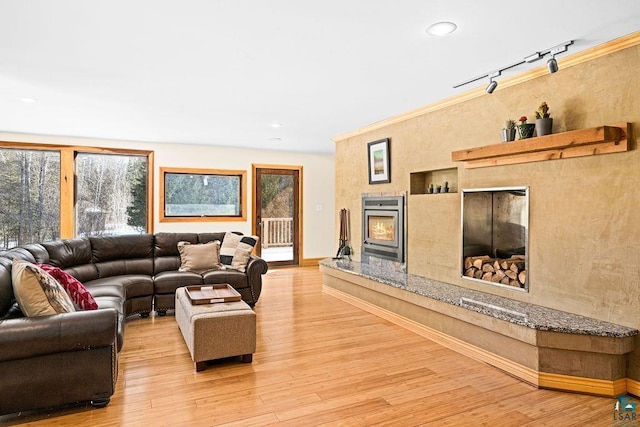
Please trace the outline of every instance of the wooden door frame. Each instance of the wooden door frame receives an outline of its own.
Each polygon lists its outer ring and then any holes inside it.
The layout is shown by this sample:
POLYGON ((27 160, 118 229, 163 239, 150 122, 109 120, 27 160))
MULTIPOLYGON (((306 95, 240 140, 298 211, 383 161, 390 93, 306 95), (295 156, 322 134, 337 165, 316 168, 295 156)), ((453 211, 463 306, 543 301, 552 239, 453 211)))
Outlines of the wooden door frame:
POLYGON ((298 192, 297 196, 298 200, 298 225, 297 230, 293 230, 297 233, 298 248, 294 244, 294 263, 290 266, 301 266, 303 257, 303 166, 299 165, 287 165, 265 164, 252 164, 252 226, 251 224, 252 233, 258 235, 257 210, 257 195, 259 190, 257 188, 257 169, 292 170, 298 172, 298 192), (297 258, 297 264, 295 261, 297 258))

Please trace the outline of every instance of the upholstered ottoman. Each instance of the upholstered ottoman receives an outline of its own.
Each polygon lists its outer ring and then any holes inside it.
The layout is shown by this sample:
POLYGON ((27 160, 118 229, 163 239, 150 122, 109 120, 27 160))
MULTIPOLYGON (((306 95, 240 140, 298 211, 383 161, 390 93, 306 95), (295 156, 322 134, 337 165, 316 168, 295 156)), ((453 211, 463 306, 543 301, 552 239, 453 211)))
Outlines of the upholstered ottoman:
POLYGON ((175 295, 175 317, 195 365, 196 371, 202 371, 206 366, 204 361, 234 356, 242 356, 242 362, 251 363, 256 347, 256 316, 253 310, 243 301, 196 305, 192 304, 184 288, 177 288, 175 295))

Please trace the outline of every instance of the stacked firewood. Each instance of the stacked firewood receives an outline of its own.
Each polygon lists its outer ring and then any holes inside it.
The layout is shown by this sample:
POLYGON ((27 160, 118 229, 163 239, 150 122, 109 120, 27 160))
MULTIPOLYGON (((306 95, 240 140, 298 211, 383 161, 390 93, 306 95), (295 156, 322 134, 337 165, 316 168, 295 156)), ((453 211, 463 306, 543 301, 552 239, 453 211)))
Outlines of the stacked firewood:
POLYGON ((499 258, 492 258, 487 255, 482 256, 469 256, 464 259, 464 276, 521 288, 525 285, 527 277, 524 256, 520 255, 514 255, 507 259, 499 258))

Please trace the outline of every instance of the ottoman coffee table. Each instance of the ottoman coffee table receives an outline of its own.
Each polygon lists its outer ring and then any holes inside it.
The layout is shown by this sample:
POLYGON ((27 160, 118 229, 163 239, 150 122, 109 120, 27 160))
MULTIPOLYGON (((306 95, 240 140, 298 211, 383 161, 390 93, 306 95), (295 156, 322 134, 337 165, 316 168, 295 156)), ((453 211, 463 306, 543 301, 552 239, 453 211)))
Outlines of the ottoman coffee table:
POLYGON ((205 361, 235 356, 242 356, 242 362, 251 363, 256 347, 256 316, 253 310, 243 301, 204 303, 193 303, 185 287, 176 289, 175 298, 175 317, 188 348, 197 372, 204 370, 206 366, 205 361))

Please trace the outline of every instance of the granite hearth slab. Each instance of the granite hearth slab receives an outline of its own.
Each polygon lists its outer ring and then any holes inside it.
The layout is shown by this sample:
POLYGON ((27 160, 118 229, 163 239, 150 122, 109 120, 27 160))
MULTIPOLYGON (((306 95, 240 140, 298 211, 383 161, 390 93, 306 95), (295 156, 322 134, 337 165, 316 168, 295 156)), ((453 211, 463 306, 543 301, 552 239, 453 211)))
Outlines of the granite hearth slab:
POLYGON ((355 275, 426 297, 519 325, 542 331, 547 331, 595 336, 620 338, 638 335, 637 329, 545 307, 494 295, 414 275, 397 272, 380 267, 343 259, 335 260, 328 258, 319 262, 322 266, 355 275))

